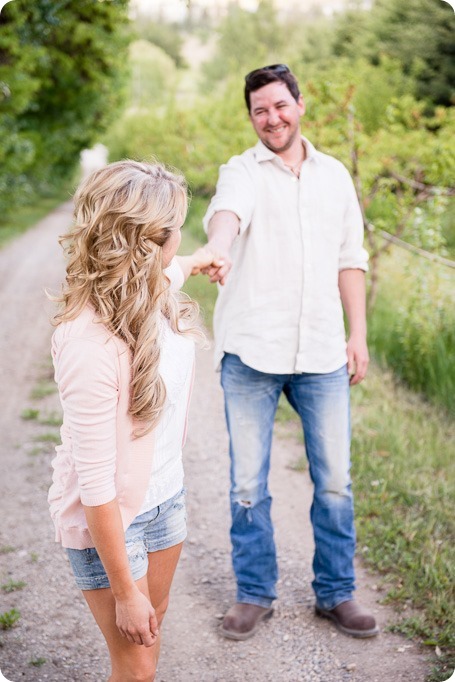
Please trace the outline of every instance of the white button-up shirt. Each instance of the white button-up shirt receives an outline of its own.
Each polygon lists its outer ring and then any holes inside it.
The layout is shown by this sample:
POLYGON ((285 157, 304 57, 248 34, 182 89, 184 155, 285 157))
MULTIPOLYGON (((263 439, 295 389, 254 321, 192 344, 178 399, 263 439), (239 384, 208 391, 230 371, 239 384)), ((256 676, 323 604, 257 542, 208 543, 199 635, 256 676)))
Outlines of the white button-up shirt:
POLYGON ((209 221, 216 212, 226 210, 235 213, 240 221, 240 231, 231 249, 233 265, 224 286, 220 286, 214 317, 215 361, 218 368, 224 352, 237 354, 246 365, 263 372, 280 374, 301 373, 328 373, 337 369, 347 362, 343 314, 338 283, 339 271, 345 269, 367 269, 368 256, 363 247, 363 223, 360 209, 351 177, 342 163, 332 157, 317 151, 307 139, 302 138, 307 153, 298 178, 284 165, 283 161, 260 141, 241 155, 232 157, 227 164, 221 166, 216 191, 204 218, 204 227, 207 231, 209 221))

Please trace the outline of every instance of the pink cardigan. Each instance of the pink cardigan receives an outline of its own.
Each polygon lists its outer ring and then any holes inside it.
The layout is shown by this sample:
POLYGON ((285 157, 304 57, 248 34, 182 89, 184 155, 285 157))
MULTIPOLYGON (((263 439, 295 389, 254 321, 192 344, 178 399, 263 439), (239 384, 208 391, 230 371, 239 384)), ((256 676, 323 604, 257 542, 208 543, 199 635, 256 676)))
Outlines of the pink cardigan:
POLYGON ((133 439, 132 432, 139 425, 128 413, 131 370, 130 353, 125 343, 113 335, 101 324, 96 322, 94 310, 87 307, 76 319, 58 325, 52 339, 52 354, 57 382, 64 415, 61 431, 62 444, 56 448, 57 454, 53 461, 53 480, 48 499, 56 533, 55 539, 65 547, 82 549, 94 546, 87 526, 83 506, 98 506, 118 498, 124 529, 128 527, 139 511, 145 496, 151 472, 154 443, 154 431, 140 438, 133 439))

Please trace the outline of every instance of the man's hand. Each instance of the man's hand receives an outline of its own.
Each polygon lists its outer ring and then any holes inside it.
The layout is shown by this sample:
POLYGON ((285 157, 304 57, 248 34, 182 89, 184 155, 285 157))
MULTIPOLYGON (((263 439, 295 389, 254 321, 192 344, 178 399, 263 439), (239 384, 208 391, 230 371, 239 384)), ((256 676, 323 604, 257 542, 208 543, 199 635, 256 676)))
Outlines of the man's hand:
POLYGON ((121 599, 116 599, 116 624, 122 636, 126 638, 129 642, 150 647, 155 644, 159 633, 158 627, 158 623, 154 609, 149 600, 139 589, 135 589, 129 596, 121 599))
POLYGON ((365 338, 363 336, 359 337, 351 336, 348 341, 347 346, 348 368, 348 373, 350 377, 350 385, 354 385, 359 383, 366 377, 369 361, 369 354, 365 338))

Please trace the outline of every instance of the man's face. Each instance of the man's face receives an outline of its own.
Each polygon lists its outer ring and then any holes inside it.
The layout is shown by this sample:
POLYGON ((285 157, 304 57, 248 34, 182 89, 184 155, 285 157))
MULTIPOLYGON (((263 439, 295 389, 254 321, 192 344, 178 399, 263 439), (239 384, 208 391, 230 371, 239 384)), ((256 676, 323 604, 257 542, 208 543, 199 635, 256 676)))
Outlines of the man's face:
POLYGON ((255 91, 250 93, 250 118, 253 126, 260 140, 273 152, 279 154, 290 149, 295 142, 300 139, 300 118, 306 112, 302 96, 296 101, 284 82, 272 82, 255 91))

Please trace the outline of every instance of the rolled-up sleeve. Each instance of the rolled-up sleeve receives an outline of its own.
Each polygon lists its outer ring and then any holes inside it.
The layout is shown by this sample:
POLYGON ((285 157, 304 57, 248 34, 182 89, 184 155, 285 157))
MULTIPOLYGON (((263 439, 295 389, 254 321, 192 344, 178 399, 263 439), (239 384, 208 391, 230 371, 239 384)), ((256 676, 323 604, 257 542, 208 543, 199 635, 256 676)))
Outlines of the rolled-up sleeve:
POLYGON ((253 181, 240 156, 235 156, 230 159, 228 163, 221 166, 215 194, 210 203, 206 213, 203 219, 203 227, 207 234, 210 220, 216 212, 223 211, 230 211, 236 214, 240 221, 240 233, 246 230, 251 221, 255 205, 255 190, 253 181))
POLYGON ((362 215, 354 185, 347 171, 346 172, 346 186, 347 202, 344 215, 343 234, 343 240, 341 246, 339 260, 339 270, 352 269, 360 269, 368 272, 368 253, 363 247, 364 231, 364 227, 362 215))
POLYGON ((62 346, 56 359, 56 374, 66 425, 69 430, 75 469, 78 478, 81 502, 89 507, 108 503, 116 497, 115 481, 116 463, 116 424, 118 397, 118 377, 116 363, 112 348, 106 344, 84 339, 69 339, 62 346))

